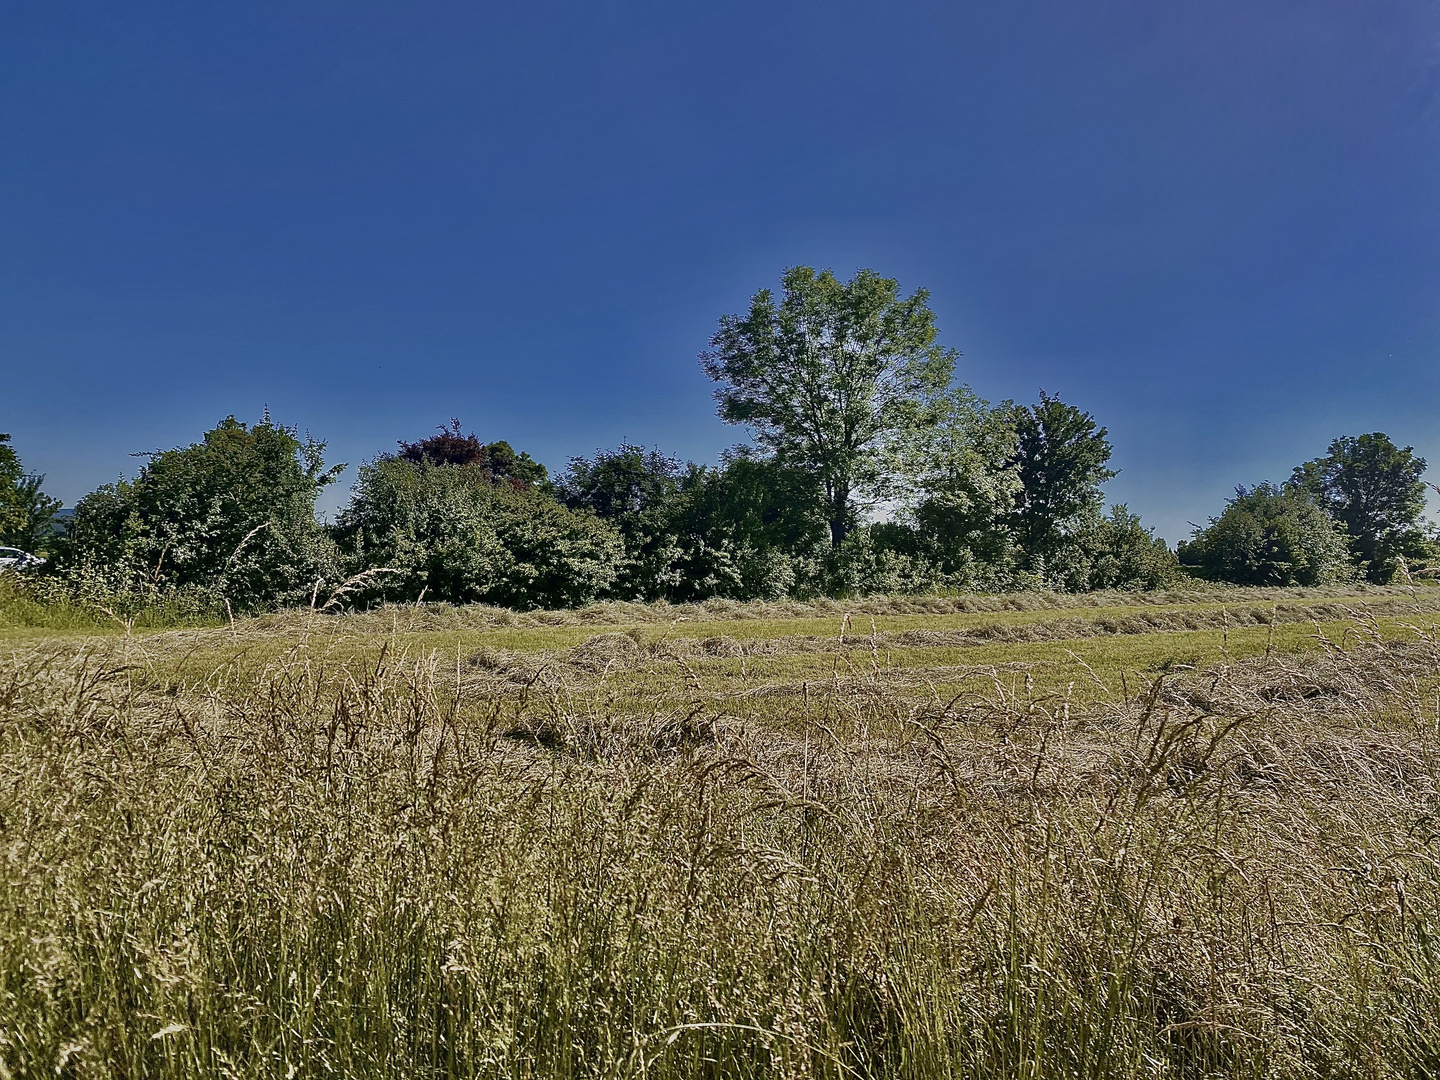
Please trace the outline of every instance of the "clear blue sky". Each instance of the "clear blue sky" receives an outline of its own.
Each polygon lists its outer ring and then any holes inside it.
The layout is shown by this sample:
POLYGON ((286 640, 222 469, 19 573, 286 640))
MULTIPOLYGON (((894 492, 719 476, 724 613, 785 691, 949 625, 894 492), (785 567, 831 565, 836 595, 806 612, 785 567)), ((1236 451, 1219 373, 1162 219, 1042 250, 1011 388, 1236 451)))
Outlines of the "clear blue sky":
POLYGON ((335 458, 355 463, 456 416, 486 439, 505 438, 550 466, 627 438, 704 461, 743 435, 720 424, 695 359, 717 322, 791 264, 874 269, 931 291, 944 341, 964 352, 958 376, 990 399, 1033 400, 1041 387, 1091 411, 1110 429, 1121 474, 1108 488, 1173 542, 1221 506, 1234 484, 1281 478, 1337 435, 1383 430, 1440 463, 1440 6, 1420 2, 1014 3, 367 3, 105 4, 49 0, 0 12, 0 427, 66 503, 137 465, 128 453, 191 441, 222 416, 272 414, 329 440, 335 458))

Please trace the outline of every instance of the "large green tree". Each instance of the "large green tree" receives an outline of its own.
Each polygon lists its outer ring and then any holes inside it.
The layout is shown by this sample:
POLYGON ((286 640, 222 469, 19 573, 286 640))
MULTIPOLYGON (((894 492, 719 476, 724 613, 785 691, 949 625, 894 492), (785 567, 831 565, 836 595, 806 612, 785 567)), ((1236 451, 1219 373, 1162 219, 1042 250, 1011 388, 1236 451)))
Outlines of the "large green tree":
POLYGON ((44 494, 42 488, 44 476, 25 472, 19 457, 10 444, 10 434, 0 433, 0 545, 18 547, 32 552, 47 546, 52 533, 51 522, 63 504, 44 494))
POLYGON ((745 315, 725 315, 700 363, 717 384, 718 415, 727 422, 750 426, 758 443, 785 465, 806 471, 823 490, 832 545, 838 549, 858 518, 857 500, 872 491, 881 478, 885 444, 912 429, 934 421, 934 404, 949 386, 958 353, 936 343, 937 332, 925 289, 903 297, 896 281, 862 268, 849 283, 838 280, 831 271, 801 266, 785 271, 778 302, 768 288, 755 294, 745 315))
POLYGON ((1297 466, 1289 483, 1306 491, 1346 530, 1357 565, 1373 583, 1388 582, 1396 570, 1398 557, 1417 552, 1424 544, 1420 521, 1426 502, 1426 487, 1421 478, 1426 468, 1425 460, 1416 456, 1412 447, 1399 448, 1383 432, 1334 439, 1326 455, 1297 466))
POLYGON ((1061 547, 1083 522, 1098 515, 1103 500, 1100 485, 1117 474, 1106 466, 1112 453, 1105 428, 1097 426, 1093 416, 1041 391, 1040 401, 1032 406, 1017 406, 1010 408, 1010 421, 1016 436, 1010 462, 1019 485, 1010 518, 1014 536, 1027 557, 1044 559, 1061 547))

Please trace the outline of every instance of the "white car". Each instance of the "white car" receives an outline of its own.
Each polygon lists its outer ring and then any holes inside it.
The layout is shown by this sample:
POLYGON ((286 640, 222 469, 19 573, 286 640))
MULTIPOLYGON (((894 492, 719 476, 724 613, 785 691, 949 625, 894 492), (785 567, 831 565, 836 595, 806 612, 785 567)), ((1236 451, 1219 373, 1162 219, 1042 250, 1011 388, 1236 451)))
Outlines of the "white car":
POLYGON ((46 560, 17 548, 9 547, 0 547, 0 571, 9 570, 25 570, 43 565, 46 560))

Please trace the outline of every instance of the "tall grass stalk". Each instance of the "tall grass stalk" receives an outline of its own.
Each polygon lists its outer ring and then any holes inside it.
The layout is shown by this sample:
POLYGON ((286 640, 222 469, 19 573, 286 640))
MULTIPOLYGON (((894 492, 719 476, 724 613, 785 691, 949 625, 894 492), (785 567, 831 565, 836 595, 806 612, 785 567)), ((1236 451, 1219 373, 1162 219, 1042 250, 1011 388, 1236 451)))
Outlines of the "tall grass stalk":
POLYGON ((1440 840, 1435 814, 1440 738, 1434 641, 1384 645, 1375 634, 1311 658, 1276 657, 1201 673, 1168 674, 1088 708, 997 671, 988 688, 954 700, 900 693, 882 679, 808 689, 786 726, 747 721, 744 693, 659 715, 615 715, 604 698, 542 689, 505 698, 467 692, 458 658, 409 658, 398 646, 361 672, 302 644, 256 679, 225 670, 196 683, 169 677, 142 640, 16 651, 0 671, 0 1071, 11 1077, 1091 1077, 1430 1077, 1440 1061, 1440 840))

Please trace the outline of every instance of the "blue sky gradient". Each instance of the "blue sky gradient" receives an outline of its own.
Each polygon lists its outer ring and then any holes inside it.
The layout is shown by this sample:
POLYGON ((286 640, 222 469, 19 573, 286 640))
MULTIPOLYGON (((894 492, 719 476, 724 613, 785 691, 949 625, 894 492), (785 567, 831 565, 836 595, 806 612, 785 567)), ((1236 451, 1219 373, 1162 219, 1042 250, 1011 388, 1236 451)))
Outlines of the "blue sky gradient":
POLYGON ((959 376, 987 398, 1032 401, 1041 387, 1091 411, 1110 429, 1121 474, 1107 488, 1173 542, 1220 508, 1235 484, 1282 478, 1338 435, 1383 430, 1440 464, 1440 6, 1434 3, 682 3, 52 3, 0 13, 0 429, 66 503, 137 465, 129 453, 188 442, 222 416, 271 414, 329 440, 334 458, 356 463, 456 416, 485 439, 505 438, 551 467, 626 438, 705 462, 744 435, 719 423, 696 359, 718 320, 793 264, 875 270, 930 291, 944 342, 963 351, 959 376))

